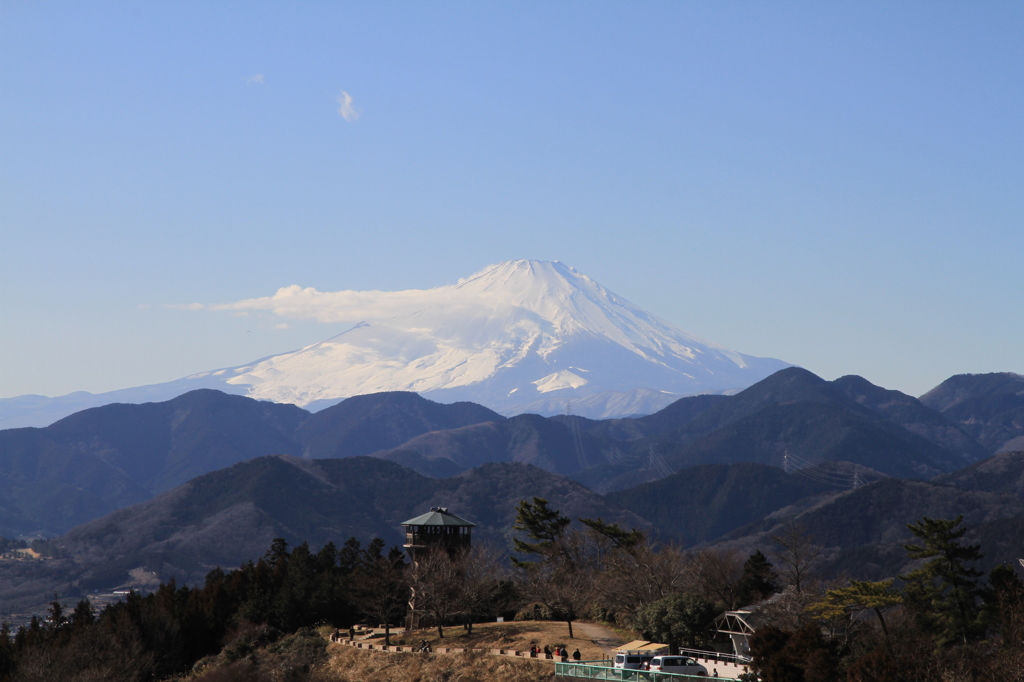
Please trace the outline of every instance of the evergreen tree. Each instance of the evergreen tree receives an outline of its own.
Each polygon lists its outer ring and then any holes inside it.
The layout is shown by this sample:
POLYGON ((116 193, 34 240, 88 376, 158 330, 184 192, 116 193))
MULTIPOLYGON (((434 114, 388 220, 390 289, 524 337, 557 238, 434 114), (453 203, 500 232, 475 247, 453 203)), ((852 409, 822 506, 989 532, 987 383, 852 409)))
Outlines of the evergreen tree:
POLYGON ((590 529, 595 536, 615 549, 630 550, 641 544, 645 539, 644 533, 635 529, 628 531, 623 530, 619 525, 606 523, 600 518, 596 519, 580 518, 579 521, 590 529))
POLYGON ((1024 583, 1017 576, 1013 568, 1004 564, 994 567, 989 575, 989 587, 983 591, 983 615, 987 628, 1000 634, 1000 641, 1003 647, 1009 646, 1022 647, 1024 643, 1024 583))
POLYGON ((76 629, 85 627, 92 624, 95 620, 95 615, 89 599, 83 598, 77 604, 70 618, 71 623, 76 629))
POLYGON ((710 646, 710 634, 709 627, 719 611, 710 600, 695 594, 675 594, 647 605, 637 613, 634 619, 634 625, 645 638, 669 644, 674 653, 682 646, 705 649, 710 646))
MULTIPOLYGON (((534 497, 532 503, 522 499, 517 506, 517 512, 514 529, 525 533, 529 541, 514 537, 514 548, 517 553, 539 555, 543 557, 549 557, 558 550, 558 541, 565 532, 571 522, 570 518, 562 516, 559 511, 550 509, 547 500, 539 497, 534 497)), ((513 556, 512 561, 516 566, 525 567, 532 563, 513 556)))
POLYGON ((596 562, 585 535, 569 529, 570 519, 549 508, 545 499, 534 496, 532 503, 523 499, 518 505, 514 528, 525 533, 528 539, 514 538, 515 552, 539 556, 537 561, 528 561, 512 556, 513 565, 523 569, 524 591, 533 598, 544 603, 555 617, 567 623, 570 639, 574 637, 572 624, 591 602, 596 590, 596 562))
POLYGON ((761 626, 751 638, 752 668, 761 682, 835 682, 838 678, 838 657, 833 643, 827 641, 823 635, 820 627, 815 624, 810 624, 791 633, 770 625, 761 626))
POLYGON ((893 587, 893 580, 874 582, 851 580, 848 587, 827 590, 824 599, 810 606, 810 610, 817 612, 823 619, 835 618, 871 609, 876 615, 883 633, 886 649, 891 657, 893 654, 888 627, 883 615, 883 610, 903 603, 903 598, 893 587))
POLYGON ((922 626, 936 637, 940 646, 957 641, 967 643, 981 634, 978 599, 982 594, 976 579, 983 574, 965 564, 982 559, 979 545, 963 545, 960 541, 967 529, 960 527, 962 515, 952 520, 923 518, 916 523, 907 524, 910 530, 922 543, 905 545, 905 549, 911 559, 929 559, 925 564, 900 578, 907 583, 904 590, 905 601, 915 613, 922 626))
POLYGON ((738 588, 739 600, 742 605, 749 605, 767 598, 780 589, 778 582, 779 578, 772 565, 761 551, 757 550, 747 558, 743 566, 738 588))
POLYGON ((353 592, 360 610, 376 623, 385 625, 385 645, 390 646, 390 626, 399 620, 405 611, 410 596, 406 572, 407 565, 401 550, 394 548, 385 556, 384 552, 385 542, 375 537, 361 554, 354 576, 353 592))

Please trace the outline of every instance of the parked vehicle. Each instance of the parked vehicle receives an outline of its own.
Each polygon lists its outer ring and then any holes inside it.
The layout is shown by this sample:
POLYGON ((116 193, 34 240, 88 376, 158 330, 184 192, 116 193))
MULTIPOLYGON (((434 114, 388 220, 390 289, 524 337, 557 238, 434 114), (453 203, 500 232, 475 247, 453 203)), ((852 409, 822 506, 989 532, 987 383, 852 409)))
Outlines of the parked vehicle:
POLYGON ((646 669, 646 665, 655 658, 653 655, 629 654, 620 654, 615 655, 614 664, 614 668, 634 670, 642 670, 646 669))
POLYGON ((654 671, 685 674, 699 676, 707 676, 708 672, 706 667, 698 663, 692 658, 681 656, 656 656, 649 663, 647 669, 654 671))

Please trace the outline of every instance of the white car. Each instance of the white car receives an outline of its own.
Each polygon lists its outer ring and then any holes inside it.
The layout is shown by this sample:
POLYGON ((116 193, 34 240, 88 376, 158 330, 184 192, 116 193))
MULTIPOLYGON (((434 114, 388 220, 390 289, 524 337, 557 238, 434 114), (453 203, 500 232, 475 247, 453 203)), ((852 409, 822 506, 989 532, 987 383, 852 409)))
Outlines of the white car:
POLYGON ((676 673, 699 676, 708 676, 707 668, 692 658, 684 656, 673 656, 665 655, 653 658, 648 665, 647 670, 671 673, 676 673))
POLYGON ((614 668, 623 669, 640 670, 644 670, 647 664, 656 657, 650 655, 630 654, 620 654, 615 655, 614 664, 614 668))

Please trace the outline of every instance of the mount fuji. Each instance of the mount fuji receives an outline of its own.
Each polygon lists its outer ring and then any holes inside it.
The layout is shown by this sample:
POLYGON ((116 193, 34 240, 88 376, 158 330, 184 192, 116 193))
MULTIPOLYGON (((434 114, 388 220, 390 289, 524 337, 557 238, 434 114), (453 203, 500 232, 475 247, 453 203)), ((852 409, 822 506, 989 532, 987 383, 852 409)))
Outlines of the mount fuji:
POLYGON ((38 425, 85 407, 113 402, 139 402, 168 399, 194 388, 214 388, 263 400, 290 403, 315 410, 355 395, 387 391, 413 391, 438 402, 473 401, 508 415, 528 411, 550 414, 563 412, 569 402, 575 413, 596 418, 654 411, 683 395, 740 390, 789 365, 779 360, 748 356, 698 338, 641 309, 564 263, 517 259, 490 266, 452 285, 401 294, 412 304, 395 316, 362 321, 343 333, 301 349, 240 366, 201 373, 172 382, 94 395, 78 393, 60 398, 25 396, 0 401, 0 426, 28 425, 26 417, 38 425))

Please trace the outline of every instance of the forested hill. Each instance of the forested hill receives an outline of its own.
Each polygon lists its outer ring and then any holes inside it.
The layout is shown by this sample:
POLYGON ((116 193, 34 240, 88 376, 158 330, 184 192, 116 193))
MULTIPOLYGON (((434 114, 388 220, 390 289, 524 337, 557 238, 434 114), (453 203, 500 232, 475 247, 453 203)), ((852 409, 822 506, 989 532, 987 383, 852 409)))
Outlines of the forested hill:
POLYGON ((182 582, 198 582, 212 566, 234 567, 259 556, 276 536, 294 543, 306 541, 316 548, 330 542, 340 544, 352 536, 364 542, 378 536, 390 546, 404 543, 400 523, 435 506, 448 506, 478 523, 473 535, 477 542, 505 548, 518 501, 537 495, 556 500, 564 512, 575 517, 600 517, 629 527, 650 529, 650 525, 635 514, 615 506, 578 483, 531 466, 519 464, 490 464, 449 479, 428 478, 395 463, 371 457, 313 460, 274 455, 250 460, 197 478, 159 496, 78 527, 46 544, 56 557, 42 562, 0 562, 0 603, 6 608, 39 605, 55 592, 65 595, 121 586, 146 586, 146 580, 176 578, 182 582))
POLYGON ((863 574, 867 577, 887 577, 903 569, 906 523, 920 517, 951 518, 961 514, 984 536, 986 556, 1001 560, 1024 542, 1024 504, 1014 488, 1024 454, 998 456, 940 484, 884 478, 873 472, 837 464, 830 479, 823 468, 808 475, 753 463, 702 465, 684 470, 661 480, 603 496, 566 477, 520 463, 489 463, 446 479, 431 478, 389 461, 373 457, 313 460, 284 456, 261 457, 207 474, 154 498, 78 527, 42 547, 54 557, 38 562, 0 562, 0 602, 7 607, 38 607, 55 592, 69 596, 95 589, 149 586, 156 580, 198 581, 211 566, 237 566, 258 556, 275 536, 293 543, 308 541, 313 548, 354 537, 364 542, 379 536, 389 545, 402 545, 401 522, 435 506, 449 507, 475 523, 474 542, 507 551, 517 502, 543 496, 570 518, 597 518, 646 531, 651 538, 666 544, 771 551, 778 530, 793 522, 807 529, 820 549, 819 575, 863 574), (865 485, 848 490, 854 472, 865 485))
POLYGON ((576 480, 597 492, 623 490, 696 465, 751 462, 785 468, 820 467, 843 461, 889 476, 925 479, 967 467, 992 449, 1004 449, 1016 436, 1016 375, 978 382, 957 380, 956 390, 940 391, 929 399, 945 413, 901 393, 880 388, 856 376, 829 382, 796 367, 784 369, 733 396, 692 396, 644 418, 597 421, 568 416, 521 415, 507 419, 474 403, 437 404, 412 393, 393 392, 354 397, 313 415, 292 405, 280 405, 203 389, 160 403, 110 405, 77 413, 48 427, 0 431, 0 536, 50 536, 159 494, 200 475, 256 457, 279 454, 308 458, 349 457, 369 454, 394 461, 431 477, 444 478, 493 462, 523 462, 576 480), (979 410, 993 401, 1007 408, 992 411, 987 423, 979 410), (984 444, 964 430, 981 419, 986 426, 975 429, 984 444))
POLYGON ((168 401, 138 405, 116 404, 84 410, 46 427, 0 430, 0 536, 52 535, 166 491, 195 477, 257 457, 275 454, 337 457, 362 454, 396 446, 427 431, 457 427, 483 420, 503 419, 489 410, 466 402, 443 406, 410 393, 391 393, 353 398, 313 415, 293 405, 264 402, 203 388, 168 401))

